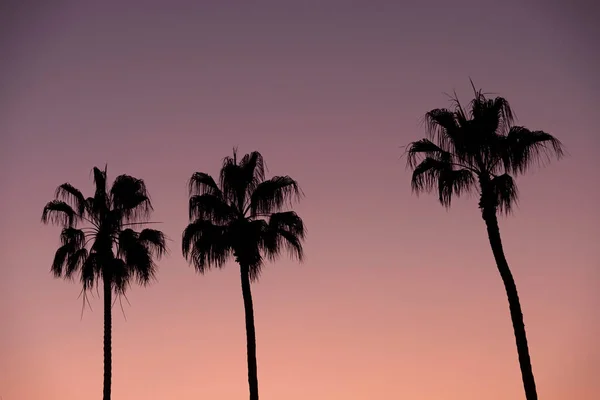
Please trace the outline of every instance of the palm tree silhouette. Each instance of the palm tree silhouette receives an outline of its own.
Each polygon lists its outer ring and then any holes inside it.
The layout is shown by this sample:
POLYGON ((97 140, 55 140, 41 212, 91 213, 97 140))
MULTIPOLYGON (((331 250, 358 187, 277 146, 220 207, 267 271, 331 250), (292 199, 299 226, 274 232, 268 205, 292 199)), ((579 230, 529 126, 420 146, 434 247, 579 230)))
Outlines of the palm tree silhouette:
POLYGON ((537 393, 531 363, 521 307, 516 286, 503 250, 496 213, 509 214, 518 200, 517 186, 510 174, 516 175, 524 173, 532 167, 553 157, 560 158, 563 154, 562 143, 544 131, 532 131, 520 126, 513 125, 514 115, 508 102, 502 97, 488 98, 473 86, 475 95, 469 106, 468 115, 454 94, 453 101, 453 110, 435 109, 425 115, 428 137, 411 143, 406 147, 408 166, 413 169, 412 188, 416 193, 438 191, 440 204, 450 207, 453 195, 459 196, 464 193, 476 191, 479 195, 479 207, 486 225, 489 240, 495 260, 507 294, 525 392, 527 400, 537 400, 537 393))
POLYGON ((302 262, 303 256, 302 242, 305 236, 305 227, 300 217, 294 211, 283 211, 285 206, 300 198, 302 194, 297 182, 289 176, 276 176, 265 181, 265 166, 262 155, 258 152, 247 154, 238 162, 235 148, 232 156, 224 158, 220 172, 219 185, 208 173, 194 172, 189 182, 189 224, 182 234, 182 250, 184 256, 200 274, 213 267, 221 268, 232 255, 240 267, 242 293, 244 302, 247 343, 248 376, 250 400, 259 400, 258 387, 255 332, 251 282, 257 280, 263 267, 264 257, 274 261, 283 250, 288 250, 291 256, 302 262))
POLYGON ((61 245, 56 252, 50 271, 58 278, 73 279, 77 274, 83 287, 84 297, 87 292, 103 283, 104 309, 104 367, 103 400, 110 400, 111 394, 112 366, 112 292, 117 296, 124 294, 133 280, 142 285, 148 284, 155 276, 157 268, 153 258, 159 258, 167 251, 164 234, 160 231, 146 228, 137 233, 132 227, 145 225, 152 210, 152 205, 143 180, 126 175, 119 175, 108 192, 107 187, 107 169, 101 170, 95 167, 93 171, 95 187, 95 195, 86 199, 80 191, 67 182, 57 188, 55 194, 56 199, 47 203, 42 212, 42 222, 47 223, 51 222, 62 226, 61 245))

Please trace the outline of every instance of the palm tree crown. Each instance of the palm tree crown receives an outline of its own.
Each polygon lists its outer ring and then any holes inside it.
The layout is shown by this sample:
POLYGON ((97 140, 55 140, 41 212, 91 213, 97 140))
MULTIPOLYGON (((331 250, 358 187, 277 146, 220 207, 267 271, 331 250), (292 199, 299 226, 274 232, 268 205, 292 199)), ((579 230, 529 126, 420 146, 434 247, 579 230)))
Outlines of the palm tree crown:
POLYGON ((134 279, 141 285, 147 284, 155 277, 156 269, 154 258, 160 258, 166 251, 165 236, 160 230, 144 229, 138 232, 130 227, 146 224, 152 208, 144 181, 127 175, 121 175, 116 178, 111 188, 107 191, 106 168, 102 170, 95 167, 93 171, 95 187, 95 195, 86 199, 80 191, 67 182, 57 187, 55 195, 56 199, 47 203, 43 210, 42 222, 62 225, 61 244, 55 255, 51 270, 55 276, 70 279, 78 274, 85 292, 94 287, 103 279, 109 281, 113 291, 118 294, 123 294, 134 279))
POLYGON ((482 90, 475 90, 475 98, 470 102, 468 114, 455 96, 453 99, 454 109, 434 109, 425 115, 428 137, 411 143, 407 146, 408 164, 413 171, 412 180, 412 187, 415 192, 438 190, 439 200, 444 206, 449 207, 453 196, 479 189, 481 208, 507 213, 511 211, 518 198, 517 187, 511 175, 523 173, 536 164, 549 160, 552 155, 559 158, 563 155, 562 143, 547 132, 539 131, 531 131, 524 127, 514 125, 514 115, 508 102, 502 97, 487 99, 482 90))
POLYGON ((249 279, 254 280, 259 276, 265 257, 272 260, 276 259, 284 249, 289 251, 291 255, 301 261, 303 257, 302 241, 305 236, 305 227, 300 217, 294 211, 283 211, 285 206, 302 197, 302 192, 295 180, 288 176, 276 176, 265 181, 265 166, 262 155, 258 152, 253 152, 242 157, 239 163, 235 149, 232 157, 226 157, 223 162, 219 178, 219 184, 208 174, 200 172, 194 173, 189 182, 189 217, 191 222, 183 232, 182 247, 184 256, 190 260, 198 272, 203 273, 210 267, 222 267, 228 258, 233 255, 238 263, 248 269, 249 279))

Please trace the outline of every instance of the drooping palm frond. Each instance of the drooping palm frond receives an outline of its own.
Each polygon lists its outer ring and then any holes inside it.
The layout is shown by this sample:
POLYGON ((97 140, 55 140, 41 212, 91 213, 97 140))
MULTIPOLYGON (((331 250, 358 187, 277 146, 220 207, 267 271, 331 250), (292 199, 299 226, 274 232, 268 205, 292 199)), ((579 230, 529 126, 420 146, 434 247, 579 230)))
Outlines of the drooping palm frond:
POLYGON ((64 277, 68 279, 71 279, 74 273, 80 269, 87 256, 87 251, 85 248, 85 235, 82 230, 71 227, 65 227, 61 233, 61 246, 57 249, 51 268, 52 274, 56 277, 64 277))
POLYGON ((212 176, 208 174, 200 172, 195 172, 192 176, 189 181, 189 191, 190 195, 197 195, 210 194, 219 198, 223 198, 223 194, 212 176))
POLYGON ((44 224, 51 223, 59 225, 76 227, 78 220, 78 216, 71 206, 65 202, 60 200, 52 200, 44 206, 41 219, 44 224))
POLYGON ((135 220, 148 217, 153 209, 144 181, 127 175, 120 175, 115 180, 110 191, 110 199, 113 209, 121 211, 123 220, 126 221, 135 220))
POLYGON ((409 167, 414 169, 423 158, 431 158, 439 160, 451 160, 451 154, 446 150, 432 142, 431 140, 425 138, 411 143, 407 147, 406 153, 408 154, 407 163, 409 167))
POLYGON ((97 223, 100 217, 99 213, 95 212, 96 208, 96 203, 94 198, 92 197, 87 197, 84 204, 85 210, 87 214, 87 216, 92 223, 97 223))
POLYGON ((273 230, 280 231, 286 231, 300 239, 304 239, 306 235, 306 228, 303 221, 297 213, 293 211, 286 211, 271 214, 269 218, 269 228, 273 230))
POLYGON ((102 278, 104 265, 102 257, 97 253, 93 252, 89 252, 88 256, 83 263, 81 267, 80 278, 83 287, 84 293, 94 288, 95 285, 100 282, 102 278))
POLYGON ((443 171, 452 169, 451 163, 447 160, 443 161, 439 159, 431 157, 427 157, 414 167, 411 180, 411 189, 417 194, 424 192, 428 193, 437 188, 437 181, 439 176, 443 171))
POLYGON ((426 139, 411 143, 407 151, 409 155, 408 160, 408 164, 413 170, 411 182, 412 190, 416 193, 437 191, 440 203, 446 207, 450 207, 452 199, 454 195, 459 196, 464 193, 474 190, 476 182, 473 169, 461 167, 460 164, 453 162, 454 155, 448 152, 444 151, 438 146, 426 139), (418 164, 418 160, 422 160, 418 164))
POLYGON ((523 173, 533 166, 546 163, 553 157, 560 159, 564 154, 562 143, 552 135, 542 131, 531 131, 525 127, 516 126, 511 128, 499 148, 500 157, 503 161, 505 169, 513 173, 523 173))
POLYGON ((248 209, 253 217, 259 214, 266 214, 278 211, 287 204, 291 205, 294 200, 299 201, 302 196, 302 192, 297 182, 289 176, 276 176, 268 180, 263 181, 256 186, 250 196, 250 202, 248 209))
POLYGON ((472 171, 465 169, 447 169, 440 172, 438 176, 438 188, 439 200, 441 204, 448 208, 450 207, 453 196, 459 196, 465 193, 469 193, 475 189, 476 180, 472 171))
POLYGON ((83 230, 68 226, 64 228, 63 227, 60 237, 62 245, 71 244, 76 248, 81 248, 85 247, 86 243, 86 236, 83 230))
MULTIPOLYGON (((131 268, 128 266, 126 261, 120 258, 114 258, 109 261, 109 265, 106 269, 110 270, 111 278, 112 289, 116 292, 117 295, 124 295, 131 284, 132 278, 135 276, 131 268)), ((142 285, 146 284, 150 279, 149 278, 146 280, 141 282, 142 285)), ((138 275, 138 282, 140 282, 140 279, 138 275)))
POLYGON ((146 229, 139 233, 131 229, 124 229, 119 234, 117 256, 123 260, 131 276, 134 276, 140 285, 146 285, 154 279, 156 274, 156 265, 153 257, 160 258, 166 250, 164 234, 157 230, 146 229))
POLYGON ((164 255, 168 252, 168 248, 166 244, 166 238, 165 234, 161 231, 153 229, 146 228, 139 232, 138 239, 142 245, 148 249, 152 255, 158 259, 164 255))
POLYGON ((198 272, 203 273, 211 267, 221 268, 233 252, 231 236, 229 234, 227 226, 222 226, 214 224, 210 221, 202 220, 196 220, 188 225, 184 231, 182 237, 182 251, 185 258, 190 258, 195 268, 198 272))
POLYGON ((291 257, 295 258, 300 261, 303 261, 304 255, 302 242, 305 238, 306 233, 306 229, 302 220, 295 212, 290 211, 271 214, 266 230, 263 235, 261 245, 266 254, 271 260, 275 260, 280 254, 282 249, 286 249, 289 253, 291 257))
POLYGON ((239 212, 233 208, 221 197, 210 194, 192 195, 189 200, 189 216, 190 220, 201 219, 211 221, 217 224, 222 224, 230 222, 236 218, 239 212))
POLYGON ((439 144, 439 146, 447 151, 451 151, 453 145, 461 143, 463 135, 461 131, 461 127, 457 122, 455 113, 447 109, 435 109, 425 113, 424 120, 427 134, 430 139, 439 144))
POLYGON ((76 273, 80 271, 88 257, 90 252, 85 248, 79 248, 67 257, 66 267, 64 271, 64 277, 68 279, 72 279, 76 273))
POLYGON ((57 200, 62 200, 66 202, 72 206, 73 210, 77 212, 78 216, 82 217, 85 210, 86 201, 82 193, 75 187, 68 183, 65 183, 59 186, 58 186, 55 192, 55 196, 57 200))
POLYGON ((506 214, 510 214, 517 203, 518 199, 518 188, 512 177, 508 174, 503 174, 493 178, 490 182, 490 197, 496 204, 496 209, 500 212, 506 214))

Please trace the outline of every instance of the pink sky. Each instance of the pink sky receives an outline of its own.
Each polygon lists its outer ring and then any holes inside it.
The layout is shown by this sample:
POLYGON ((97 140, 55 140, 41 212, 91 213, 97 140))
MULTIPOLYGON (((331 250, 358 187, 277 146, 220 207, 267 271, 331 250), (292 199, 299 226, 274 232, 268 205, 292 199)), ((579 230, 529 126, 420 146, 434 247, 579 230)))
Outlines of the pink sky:
POLYGON ((304 265, 284 259, 268 266, 260 282, 253 286, 261 400, 367 400, 374 399, 448 400, 489 400, 524 399, 507 302, 474 197, 458 200, 449 212, 437 204, 435 196, 412 196, 400 146, 425 135, 419 120, 426 111, 449 104, 443 93, 455 89, 466 102, 470 99, 469 76, 483 89, 508 97, 522 125, 551 132, 565 142, 569 157, 520 179, 521 202, 513 217, 500 220, 505 249, 520 292, 540 399, 600 399, 599 220, 598 102, 600 58, 592 43, 600 37, 591 2, 566 2, 478 1, 218 1, 76 1, 7 1, 0 8, 1 255, 0 304, 0 394, 3 400, 76 400, 100 397, 102 382, 102 303, 96 298, 81 320, 80 286, 51 278, 49 270, 60 230, 40 224, 41 209, 58 185, 66 181, 91 194, 90 168, 108 163, 109 180, 124 172, 146 180, 156 210, 153 217, 171 239, 171 256, 160 262, 159 281, 148 288, 133 287, 124 306, 127 322, 117 306, 114 314, 113 399, 247 399, 244 315, 237 266, 230 262, 225 269, 200 276, 182 259, 180 237, 187 220, 186 181, 195 170, 216 174, 221 160, 236 144, 241 152, 261 150, 272 174, 289 174, 300 182, 307 196, 297 208, 309 228, 304 265))

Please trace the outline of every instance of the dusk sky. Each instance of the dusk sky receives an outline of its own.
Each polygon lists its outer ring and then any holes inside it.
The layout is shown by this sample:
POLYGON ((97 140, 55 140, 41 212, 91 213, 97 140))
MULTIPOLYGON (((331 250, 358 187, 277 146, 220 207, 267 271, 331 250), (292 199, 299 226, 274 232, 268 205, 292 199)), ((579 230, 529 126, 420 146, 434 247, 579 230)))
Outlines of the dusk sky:
POLYGON ((102 389, 102 301, 96 295, 81 317, 80 284, 54 279, 49 272, 61 229, 40 223, 42 209, 58 185, 67 181, 92 196, 91 167, 108 165, 109 182, 123 172, 146 180, 155 210, 152 218, 169 237, 170 255, 159 262, 158 281, 145 289, 134 285, 123 304, 126 320, 117 301, 113 314, 113 398, 124 400, 234 400, 248 398, 244 312, 237 265, 232 260, 222 269, 198 276, 181 255, 181 233, 187 222, 187 181, 195 170, 215 174, 235 145, 242 154, 258 149, 266 159, 269 175, 288 174, 298 180, 306 196, 296 208, 308 227, 304 264, 285 259, 267 265, 259 282, 253 285, 260 393, 263 400, 514 400, 525 399, 505 290, 497 271, 475 196, 455 200, 450 211, 439 205, 435 195, 413 196, 402 146, 426 135, 420 120, 429 109, 451 106, 445 93, 455 91, 467 103, 472 97, 469 76, 479 88, 508 98, 522 126, 548 131, 564 142, 568 156, 518 179, 521 200, 513 216, 499 220, 505 251, 519 289, 539 396, 542 400, 600 399, 600 212, 598 105, 600 89, 599 8, 590 1, 331 1, 327 0, 215 1, 32 1, 6 0, 0 5, 0 230, 0 395, 3 400, 75 400, 100 398, 102 389))

